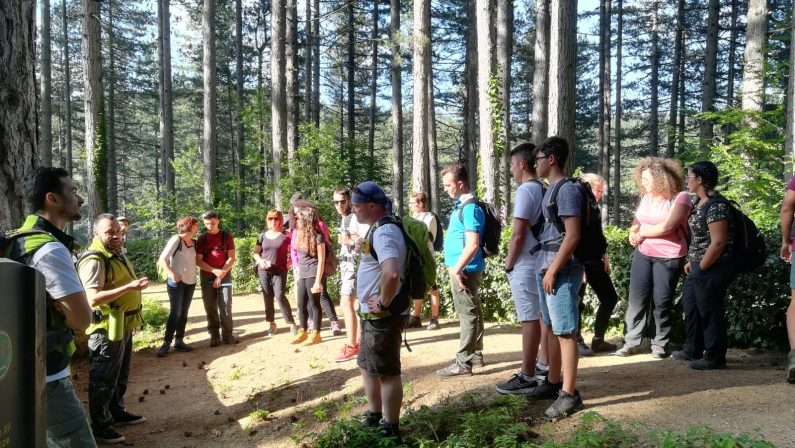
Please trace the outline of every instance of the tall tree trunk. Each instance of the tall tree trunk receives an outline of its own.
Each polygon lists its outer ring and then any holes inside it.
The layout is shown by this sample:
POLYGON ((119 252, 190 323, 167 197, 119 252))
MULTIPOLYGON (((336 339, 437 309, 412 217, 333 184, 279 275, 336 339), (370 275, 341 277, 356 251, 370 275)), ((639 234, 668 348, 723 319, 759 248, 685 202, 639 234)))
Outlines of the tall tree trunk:
POLYGON ((615 99, 616 103, 615 122, 615 136, 614 155, 613 178, 613 223, 617 226, 621 225, 620 217, 621 195, 621 163, 622 141, 622 83, 623 29, 623 0, 617 0, 617 25, 616 48, 616 94, 615 99))
POLYGON ((286 91, 285 37, 286 33, 285 25, 286 15, 284 0, 271 0, 271 59, 272 105, 271 109, 272 117, 272 129, 273 169, 274 203, 277 208, 282 207, 281 172, 282 153, 287 145, 287 114, 286 91))
POLYGON ((36 62, 35 51, 35 8, 36 2, 32 0, 21 0, 12 2, 0 2, 0 54, 0 77, 3 81, 3 94, 0 94, 0 147, 5 152, 0 162, 0 228, 8 229, 20 226, 26 213, 32 212, 26 206, 22 187, 24 178, 37 164, 37 123, 35 66, 36 62))
MULTIPOLYGON (((491 25, 492 19, 490 0, 476 0, 476 6, 477 36, 478 44, 477 48, 478 56, 477 84, 479 93, 479 105, 478 109, 479 121, 479 139, 480 159, 483 193, 483 201, 493 203, 499 207, 499 180, 495 155, 493 125, 493 108, 489 95, 489 84, 492 73, 493 61, 493 50, 494 38, 491 25)), ((477 184, 470 187, 475 191, 477 184)))
MULTIPOLYGON (((738 0, 731 0, 730 25, 730 32, 727 68, 727 92, 726 101, 727 107, 735 107, 735 89, 736 67, 736 52, 738 33, 737 19, 738 17, 738 0)), ((723 127, 724 141, 728 143, 728 137, 733 131, 733 127, 728 123, 723 127)))
POLYGON ((428 99, 427 103, 428 109, 428 127, 429 177, 429 189, 428 194, 430 201, 429 209, 438 215, 440 212, 439 193, 440 189, 440 170, 438 160, 437 129, 436 128, 435 100, 433 69, 431 63, 428 70, 428 85, 427 89, 428 99))
POLYGON ((399 38, 400 34, 400 0, 390 0, 390 31, 391 59, 390 76, 392 96, 391 105, 392 133, 392 186, 395 212, 401 216, 404 208, 403 191, 403 129, 402 106, 402 80, 400 46, 399 38))
POLYGON ((650 67, 651 69, 651 83, 650 87, 651 91, 650 116, 650 154, 657 157, 659 145, 659 53, 658 49, 659 41, 658 27, 659 17, 659 4, 657 0, 652 1, 652 26, 650 67))
POLYGON ((100 0, 83 0, 83 53, 84 87, 85 149, 87 157, 87 201, 89 213, 88 217, 91 224, 97 215, 107 210, 107 181, 105 176, 107 172, 107 159, 105 135, 105 121, 102 95, 100 29, 100 0))
POLYGON ((469 0, 467 7, 468 24, 467 29, 467 42, 464 79, 466 90, 466 99, 464 105, 465 120, 464 125, 464 158, 467 162, 470 185, 474 190, 479 183, 478 160, 478 115, 479 105, 477 81, 478 59, 478 46, 476 0, 469 0))
POLYGON ((532 123, 532 139, 539 145, 547 137, 548 125, 549 72, 550 42, 550 0, 537 0, 535 4, 536 12, 536 35, 534 53, 533 96, 532 123))
POLYGON ((786 113, 785 157, 785 163, 783 173, 783 181, 788 182, 792 177, 795 165, 793 159, 795 140, 795 19, 791 24, 791 33, 789 63, 789 70, 788 87, 786 97, 787 108, 786 113))
POLYGON ((204 171, 204 202, 205 208, 211 208, 213 204, 213 192, 215 184, 216 154, 217 136, 216 132, 217 126, 217 99, 216 84, 217 78, 216 67, 215 22, 216 0, 204 0, 202 22, 203 46, 203 145, 204 171))
POLYGON ((320 11, 319 0, 313 0, 313 42, 313 64, 314 68, 313 73, 313 119, 316 127, 320 127, 320 111, 321 107, 320 100, 320 36, 319 15, 320 11))
POLYGON ((674 53, 672 65, 671 99, 670 104, 665 157, 671 158, 674 156, 676 143, 676 129, 679 95, 683 95, 679 88, 679 82, 681 72, 683 41, 683 34, 685 7, 685 0, 677 0, 677 16, 674 46, 674 53))
POLYGON ((40 134, 39 146, 40 160, 42 166, 48 166, 52 165, 52 101, 51 50, 51 9, 50 0, 41 0, 41 101, 40 134))
POLYGON ((413 61, 413 89, 412 164, 412 191, 430 193, 430 184, 429 179, 430 169, 429 164, 428 131, 429 113, 428 102, 429 96, 428 92, 430 68, 430 0, 414 0, 413 61))
POLYGON ((687 49, 684 45, 687 39, 684 34, 682 40, 683 45, 682 50, 682 58, 680 62, 679 99, 677 133, 677 146, 681 152, 685 146, 685 132, 686 116, 685 112, 686 108, 686 80, 685 61, 687 60, 686 53, 687 49))
POLYGON ((374 146, 376 111, 378 68, 378 54, 379 32, 379 1, 375 0, 373 4, 372 56, 371 63, 372 67, 370 93, 370 106, 369 123, 368 146, 367 179, 374 179, 374 146))
POLYGON ((313 91, 312 87, 313 73, 312 42, 313 30, 311 17, 311 0, 305 0, 305 17, 304 52, 305 75, 304 84, 304 123, 308 123, 312 121, 312 109, 313 91))
POLYGON ((287 121, 287 155, 289 162, 287 166, 288 170, 288 176, 292 170, 291 165, 296 162, 295 158, 298 146, 298 111, 299 107, 298 96, 298 87, 299 83, 298 76, 297 49, 297 4, 296 0, 286 0, 285 58, 287 121))
POLYGON ((72 144, 72 118, 71 95, 71 86, 70 57, 68 31, 68 18, 66 0, 62 0, 62 17, 63 27, 62 32, 64 45, 63 49, 64 67, 64 92, 65 114, 65 123, 64 128, 65 132, 66 152, 66 169, 72 176, 72 153, 73 149, 72 144))
POLYGON ((119 212, 118 203, 117 172, 117 163, 115 131, 115 116, 116 104, 115 100, 116 78, 115 33, 114 26, 114 0, 105 0, 107 5, 108 59, 109 64, 108 77, 107 125, 107 167, 108 189, 107 194, 108 206, 108 210, 114 213, 119 212))
POLYGON ((767 28, 767 0, 749 0, 746 44, 745 51, 745 64, 743 72, 742 110, 747 111, 761 111, 763 106, 764 80, 764 53, 766 44, 767 28))
POLYGON ((159 122, 161 153, 161 169, 165 183, 165 194, 167 206, 166 216, 173 218, 173 201, 176 193, 175 188, 175 178, 173 166, 174 158, 174 133, 172 87, 170 32, 170 0, 158 0, 158 19, 159 31, 158 46, 159 68, 159 98, 160 118, 159 122))
MULTIPOLYGON (((598 140, 599 150, 598 171, 600 176, 604 179, 606 191, 610 191, 610 143, 611 111, 611 69, 610 65, 611 57, 611 0, 600 0, 600 28, 599 61, 600 66, 599 87, 600 94, 599 101, 599 129, 598 140)), ((600 201, 601 213, 603 226, 608 224, 608 201, 600 201)))
POLYGON ((347 68, 347 150, 346 156, 348 165, 349 183, 353 185, 355 181, 356 165, 355 120, 355 47, 355 2, 349 2, 347 7, 348 15, 347 68))
POLYGON ((237 175, 236 200, 237 226, 238 232, 242 232, 244 225, 243 211, 245 202, 245 166, 244 162, 245 154, 244 150, 245 146, 245 140, 243 119, 242 112, 245 104, 244 95, 243 56, 242 38, 243 40, 242 25, 242 0, 235 0, 235 27, 236 37, 235 42, 236 64, 236 101, 237 107, 236 112, 236 138, 235 138, 237 157, 237 175))
POLYGON ((498 0, 496 14, 496 36, 497 58, 497 70, 501 96, 500 101, 503 126, 501 135, 497 137, 501 143, 496 153, 499 176, 503 177, 499 182, 502 186, 502 200, 501 198, 503 216, 508 216, 510 212, 511 194, 511 176, 505 155, 511 146, 511 87, 512 83, 511 74, 511 61, 513 49, 513 23, 514 19, 513 0, 498 0))
MULTIPOLYGON (((708 7, 708 12, 707 31, 705 53, 705 64, 702 94, 702 112, 707 112, 714 111, 714 107, 716 92, 716 82, 718 38, 720 0, 709 0, 708 7)), ((710 120, 702 119, 700 125, 700 149, 702 154, 706 154, 707 149, 711 144, 714 134, 713 124, 710 120)))
POLYGON ((263 55, 267 40, 266 38, 260 46, 259 40, 259 25, 264 26, 263 35, 266 35, 267 26, 264 22, 264 18, 265 12, 263 7, 258 9, 258 28, 255 34, 255 45, 257 49, 257 94, 258 128, 259 132, 257 137, 259 153, 261 158, 258 171, 259 203, 264 206, 266 203, 266 169, 268 159, 265 144, 266 127, 264 115, 264 109, 265 105, 264 98, 263 55))
POLYGON ((557 135, 566 139, 572 151, 566 164, 566 172, 570 173, 575 163, 575 97, 577 4, 577 0, 552 0, 551 7, 550 55, 549 90, 549 135, 557 135))

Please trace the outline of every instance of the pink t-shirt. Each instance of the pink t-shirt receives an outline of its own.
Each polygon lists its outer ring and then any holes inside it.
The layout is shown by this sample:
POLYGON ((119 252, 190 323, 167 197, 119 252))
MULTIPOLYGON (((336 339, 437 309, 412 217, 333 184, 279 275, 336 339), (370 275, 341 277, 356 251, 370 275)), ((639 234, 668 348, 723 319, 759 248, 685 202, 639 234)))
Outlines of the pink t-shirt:
MULTIPOLYGON (((665 235, 657 237, 644 238, 639 246, 640 253, 647 256, 662 258, 677 258, 685 256, 687 252, 687 215, 685 215, 677 229, 665 235)), ((661 201, 648 194, 643 195, 635 215, 640 224, 640 230, 665 222, 676 204, 682 204, 692 209, 692 202, 687 192, 679 192, 673 201, 661 201)))

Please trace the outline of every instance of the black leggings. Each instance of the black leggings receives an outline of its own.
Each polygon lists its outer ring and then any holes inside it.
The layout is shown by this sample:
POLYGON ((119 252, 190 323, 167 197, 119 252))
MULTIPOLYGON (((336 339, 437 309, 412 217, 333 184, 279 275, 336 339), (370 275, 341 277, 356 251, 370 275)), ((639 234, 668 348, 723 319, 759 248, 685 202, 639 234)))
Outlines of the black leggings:
MULTIPOLYGON (((303 329, 307 329, 308 312, 311 312, 311 317, 313 321, 313 326, 312 330, 320 330, 322 317, 320 301, 320 293, 312 293, 311 290, 315 282, 315 277, 309 277, 307 278, 300 278, 297 282, 297 289, 296 293, 300 326, 303 329)), ((326 288, 326 279, 324 276, 321 281, 324 291, 326 288)))
POLYGON ((290 305, 285 294, 285 285, 287 278, 287 270, 276 270, 272 271, 262 270, 258 270, 259 277, 262 289, 263 298, 265 306, 266 318, 266 322, 274 322, 275 317, 274 298, 278 300, 282 314, 286 323, 291 325, 295 323, 290 305))
POLYGON ((590 285, 597 297, 599 302, 598 308, 596 312, 594 326, 594 337, 603 339, 607 329, 614 309, 618 301, 618 296, 609 274, 605 270, 603 261, 600 260, 595 262, 589 262, 585 263, 584 268, 587 283, 583 281, 579 294, 579 300, 578 307, 580 314, 578 329, 578 340, 581 340, 582 315, 584 310, 584 298, 586 290, 586 286, 590 285))

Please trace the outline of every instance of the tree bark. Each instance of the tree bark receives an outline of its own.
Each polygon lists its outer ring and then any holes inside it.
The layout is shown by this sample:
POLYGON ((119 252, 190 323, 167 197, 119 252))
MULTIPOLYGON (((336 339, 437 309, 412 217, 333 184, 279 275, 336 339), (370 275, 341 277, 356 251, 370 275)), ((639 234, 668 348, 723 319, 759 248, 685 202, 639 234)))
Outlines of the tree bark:
POLYGON ((355 2, 352 1, 348 3, 347 11, 348 13, 347 21, 348 30, 347 51, 347 148, 346 155, 348 165, 349 183, 353 185, 355 181, 356 165, 355 120, 355 41, 355 2))
POLYGON ((390 77, 392 94, 391 107, 392 131, 392 169, 394 209, 398 215, 402 215, 403 209, 403 169, 402 165, 403 157, 403 129, 402 106, 402 80, 400 46, 400 0, 390 0, 390 30, 391 58, 390 77))
POLYGON ((25 214, 32 212, 26 208, 22 187, 24 178, 37 164, 37 128, 35 58, 36 37, 35 0, 20 0, 13 2, 0 2, 0 54, 0 78, 4 84, 0 88, 0 147, 5 152, 0 162, 0 228, 9 229, 17 227, 22 224, 25 214))
POLYGON ((537 0, 535 5, 536 11, 536 36, 534 52, 533 97, 532 122, 532 138, 539 145, 547 137, 548 125, 549 72, 550 42, 550 0, 537 0))
POLYGON ((115 129, 115 116, 116 104, 115 100, 116 80, 116 62, 113 0, 105 0, 107 6, 108 56, 109 67, 108 72, 108 91, 107 112, 107 168, 108 188, 107 192, 108 210, 113 213, 118 213, 117 163, 115 129))
POLYGON ((242 232, 244 225, 243 213, 245 202, 245 166, 244 162, 245 154, 244 150, 245 146, 245 140, 243 118, 242 112, 245 104, 244 95, 243 56, 242 38, 243 40, 242 23, 242 0, 235 0, 235 29, 236 37, 235 42, 236 64, 236 134, 235 142, 237 155, 236 160, 237 168, 236 172, 237 176, 236 199, 237 227, 238 232, 242 232))
MULTIPOLYGON (((482 199, 499 207, 499 197, 498 192, 499 180, 495 155, 493 125, 493 108, 489 95, 489 84, 493 68, 493 49, 494 39, 491 26, 492 16, 489 0, 476 0, 477 45, 477 61, 478 65, 477 74, 477 85, 479 93, 478 113, 479 117, 479 152, 483 192, 482 199)), ((470 186, 474 191, 477 184, 470 186)))
POLYGON ((298 111, 299 107, 298 96, 298 88, 299 84, 298 77, 297 48, 297 4, 296 0, 286 0, 285 47, 286 102, 287 112, 287 142, 288 174, 292 172, 291 165, 296 162, 295 158, 298 146, 298 111))
POLYGON ((287 144, 287 114, 286 91, 285 37, 286 33, 285 25, 286 15, 284 0, 271 0, 271 61, 272 105, 271 109, 272 117, 272 127, 271 131, 272 137, 274 202, 277 208, 282 206, 281 175, 281 164, 283 151, 287 144))
POLYGON ((204 0, 202 20, 203 48, 203 138, 204 180, 204 207, 210 209, 213 205, 213 192, 215 185, 215 179, 217 140, 217 100, 216 83, 217 79, 216 66, 215 20, 216 0, 204 0))
POLYGON ((650 133, 650 153, 653 157, 658 155, 659 141, 659 52, 658 48, 659 42, 659 33, 658 29, 659 19, 659 2, 655 0, 652 3, 652 26, 650 68, 651 66, 651 81, 650 86, 651 94, 649 131, 650 133))
POLYGON ((744 111, 761 111, 763 106, 764 80, 764 54, 767 38, 767 0, 749 0, 748 9, 748 16, 745 53, 745 64, 743 72, 743 83, 742 102, 741 106, 744 111))
MULTIPOLYGON (((158 45, 159 67, 159 94, 160 118, 159 122, 161 153, 161 169, 165 183, 165 190, 167 203, 171 204, 176 193, 175 188, 175 179, 173 166, 174 158, 174 133, 172 87, 170 32, 170 0, 158 0, 158 14, 159 34, 158 45)), ((173 213, 166 213, 168 217, 173 217, 173 213)), ((172 210, 170 205, 167 210, 172 210)))
POLYGON ((308 123, 312 121, 312 109, 313 91, 312 87, 313 73, 312 42, 313 31, 311 15, 311 0, 305 0, 305 20, 304 47, 304 62, 305 68, 304 91, 304 123, 308 123))
POLYGON ((616 110, 615 115, 615 140, 614 151, 613 182, 613 223, 617 226, 621 225, 620 217, 621 193, 621 163, 622 141, 622 80, 623 32, 623 0, 617 0, 617 25, 616 48, 616 87, 615 106, 616 110))
POLYGON ((511 147, 511 87, 512 83, 511 72, 511 62, 513 50, 513 25, 514 19, 513 0, 498 0, 496 14, 496 36, 497 58, 497 70, 501 95, 500 100, 503 125, 502 134, 498 138, 501 144, 496 152, 498 173, 501 177, 499 182, 502 186, 502 200, 501 198, 503 216, 509 216, 511 209, 511 174, 507 164, 507 160, 504 156, 511 147))
POLYGON ((72 127, 71 84, 70 61, 68 30, 68 18, 66 0, 62 0, 62 17, 63 27, 62 32, 64 45, 63 49, 64 67, 64 92, 65 114, 65 122, 64 127, 65 133, 66 155, 66 169, 72 176, 72 154, 73 150, 72 141, 72 127))
MULTIPOLYGON (((93 223, 94 218, 107 210, 107 184, 105 175, 107 171, 107 159, 104 122, 103 102, 102 97, 103 93, 101 73, 100 22, 100 0, 83 0, 83 54, 84 88, 85 148, 87 159, 87 198, 89 223, 93 223)), ((88 235, 92 234, 89 229, 88 235)))
POLYGON ((436 128, 435 101, 434 82, 432 64, 429 64, 429 71, 427 92, 428 96, 428 117, 429 115, 428 127, 429 177, 429 189, 428 194, 430 202, 428 209, 439 215, 440 211, 439 194, 440 188, 440 170, 438 160, 437 129, 436 128))
POLYGON ((568 141, 571 151, 564 170, 569 174, 575 164, 575 100, 576 48, 577 0, 552 0, 551 11, 549 93, 549 135, 556 135, 564 138, 568 141))
POLYGON ((671 99, 670 104, 665 157, 674 158, 676 142, 676 129, 679 95, 683 95, 679 88, 681 71, 683 40, 683 34, 685 7, 685 0, 677 0, 677 15, 676 28, 674 42, 674 53, 672 65, 671 99))
MULTIPOLYGON (((709 112, 714 111, 714 107, 716 91, 716 82, 718 39, 719 15, 720 4, 719 0, 709 0, 708 9, 707 31, 705 53, 705 64, 702 94, 702 112, 709 112)), ((711 144, 714 134, 713 124, 710 120, 702 119, 700 125, 700 149, 703 155, 706 153, 707 149, 711 144)))
POLYGON ((40 139, 38 147, 40 155, 40 161, 42 166, 52 166, 52 103, 51 48, 51 7, 50 0, 41 0, 41 7, 41 104, 40 127, 40 139))
POLYGON ((320 100, 320 38, 319 15, 320 11, 319 0, 313 0, 313 57, 313 64, 314 68, 313 73, 313 118, 316 127, 320 127, 320 111, 321 107, 320 100))
MULTIPOLYGON (((600 66, 599 89, 600 93, 599 100, 599 124, 598 143, 599 147, 598 162, 598 173, 604 179, 606 191, 610 191, 610 143, 611 111, 611 69, 610 65, 611 57, 611 0, 600 0, 600 27, 599 62, 600 66)), ((608 201, 600 201, 603 227, 608 224, 608 201)))
MULTIPOLYGON (((730 27, 730 32, 727 67, 727 92, 726 101, 727 107, 735 107, 735 89, 736 67, 736 54, 738 30, 737 24, 738 12, 738 0, 731 0, 730 27)), ((733 131, 733 127, 728 123, 723 127, 724 141, 728 143, 728 137, 733 131)))
POLYGON ((412 191, 430 193, 429 167, 428 126, 429 119, 428 92, 430 68, 430 0, 414 0, 413 58, 413 101, 412 152, 412 191))
POLYGON ((374 179, 374 146, 376 111, 378 68, 379 19, 379 1, 373 1, 373 8, 372 55, 371 64, 372 66, 370 92, 370 107, 369 122, 368 145, 367 178, 374 179))
POLYGON ((478 90, 477 85, 478 51, 476 0, 469 0, 466 11, 468 19, 466 35, 467 39, 467 46, 466 50, 464 80, 466 91, 466 96, 463 109, 465 119, 463 127, 464 136, 463 141, 463 158, 467 163, 470 185, 474 189, 479 184, 478 161, 478 90))
POLYGON ((794 169, 793 161, 793 157, 795 142, 795 19, 791 24, 791 33, 789 63, 789 72, 788 87, 786 97, 787 108, 786 113, 785 157, 785 162, 783 173, 783 182, 789 182, 792 177, 794 169))

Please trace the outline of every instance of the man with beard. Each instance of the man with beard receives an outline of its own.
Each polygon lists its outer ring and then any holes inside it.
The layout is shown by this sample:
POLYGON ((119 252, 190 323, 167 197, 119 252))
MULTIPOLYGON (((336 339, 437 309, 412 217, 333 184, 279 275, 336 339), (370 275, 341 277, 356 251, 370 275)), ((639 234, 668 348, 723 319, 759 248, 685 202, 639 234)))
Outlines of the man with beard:
POLYGON ((145 277, 138 279, 130 262, 121 251, 123 245, 119 223, 112 214, 100 214, 93 223, 94 238, 87 252, 82 255, 78 263, 78 271, 90 304, 93 308, 93 322, 86 332, 89 336, 88 346, 90 355, 89 386, 89 406, 94 436, 97 441, 108 443, 119 443, 125 440, 124 436, 115 431, 114 426, 138 424, 144 422, 145 418, 128 412, 124 405, 123 398, 127 388, 131 362, 133 330, 144 324, 141 315, 141 291, 148 286, 149 280, 145 277))

